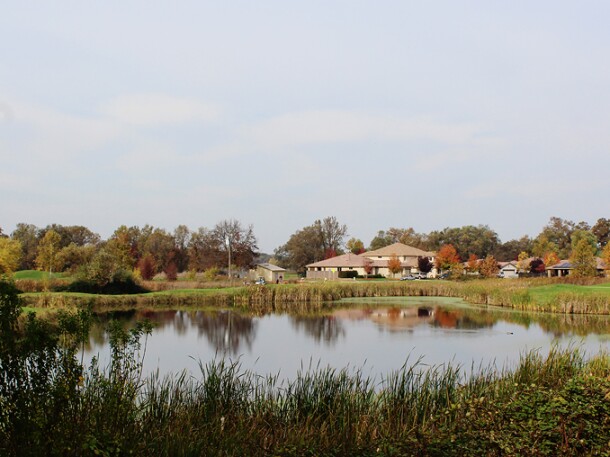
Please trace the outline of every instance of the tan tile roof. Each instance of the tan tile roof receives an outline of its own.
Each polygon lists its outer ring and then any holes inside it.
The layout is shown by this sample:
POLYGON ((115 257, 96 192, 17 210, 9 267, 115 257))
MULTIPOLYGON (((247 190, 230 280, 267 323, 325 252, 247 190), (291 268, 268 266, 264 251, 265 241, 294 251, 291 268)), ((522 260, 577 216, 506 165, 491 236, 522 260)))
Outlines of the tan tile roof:
POLYGON ((394 243, 394 244, 375 250, 366 252, 362 255, 369 257, 389 256, 394 255, 401 257, 401 256, 416 257, 420 256, 424 257, 431 256, 435 256, 435 252, 429 252, 410 246, 400 243, 394 243))
POLYGON ((366 260, 362 255, 358 255, 351 253, 346 254, 334 257, 307 265, 307 267, 324 267, 328 268, 339 267, 364 267, 366 260))

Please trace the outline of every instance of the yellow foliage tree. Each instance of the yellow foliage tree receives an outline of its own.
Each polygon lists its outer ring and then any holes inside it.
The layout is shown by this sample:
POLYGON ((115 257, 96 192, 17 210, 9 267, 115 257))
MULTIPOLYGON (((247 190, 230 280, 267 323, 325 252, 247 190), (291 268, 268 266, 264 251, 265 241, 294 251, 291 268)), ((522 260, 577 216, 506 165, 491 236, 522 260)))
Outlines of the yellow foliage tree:
POLYGON ((22 251, 22 247, 19 241, 4 237, 0 237, 0 275, 11 275, 17 268, 21 259, 22 251))
POLYGON ((39 269, 44 271, 48 271, 51 273, 59 268, 59 256, 61 236, 55 230, 48 230, 39 244, 38 249, 38 254, 36 258, 36 263, 39 269))

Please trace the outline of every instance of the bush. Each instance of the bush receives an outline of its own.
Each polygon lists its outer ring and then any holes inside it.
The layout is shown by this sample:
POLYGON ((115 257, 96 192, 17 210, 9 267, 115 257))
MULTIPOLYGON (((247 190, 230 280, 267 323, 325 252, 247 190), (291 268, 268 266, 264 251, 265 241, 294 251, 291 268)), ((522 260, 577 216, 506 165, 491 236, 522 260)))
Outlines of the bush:
POLYGON ((339 278, 348 278, 350 279, 359 277, 357 271, 340 271, 338 275, 339 278))
POLYGON ((118 295, 123 294, 136 294, 149 292, 149 290, 137 284, 130 275, 130 277, 118 278, 108 283, 101 285, 95 282, 84 279, 80 279, 66 286, 64 286, 56 290, 60 291, 96 294, 118 295))

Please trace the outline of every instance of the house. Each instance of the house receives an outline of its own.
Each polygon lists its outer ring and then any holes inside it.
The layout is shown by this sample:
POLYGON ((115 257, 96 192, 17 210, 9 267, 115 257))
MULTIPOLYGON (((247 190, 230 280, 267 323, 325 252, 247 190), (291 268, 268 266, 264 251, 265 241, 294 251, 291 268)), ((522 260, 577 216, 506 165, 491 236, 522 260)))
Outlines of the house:
MULTIPOLYGON (((568 260, 561 260, 559 263, 546 267, 548 277, 555 277, 553 276, 562 277, 571 274, 573 268, 572 263, 568 260)), ((598 257, 595 258, 596 264, 596 269, 598 274, 603 275, 605 270, 606 266, 602 259, 598 257)))
MULTIPOLYGON (((350 253, 334 257, 307 265, 306 277, 309 279, 337 279, 340 277, 346 277, 354 275, 362 276, 367 274, 366 270, 370 266, 375 268, 375 262, 371 262, 368 258, 361 255, 350 253)), ((376 264, 378 268, 382 264, 376 264)))
POLYGON ((250 280, 255 280, 262 277, 265 281, 269 283, 273 283, 282 282, 284 279, 286 271, 285 269, 275 265, 268 263, 258 264, 255 269, 251 270, 249 274, 250 280))
POLYGON ((518 270, 519 271, 517 264, 514 260, 510 262, 498 262, 499 269, 498 276, 504 278, 519 278, 518 270))
MULTIPOLYGON (((335 279, 341 277, 349 277, 355 275, 362 275, 371 274, 389 277, 395 276, 389 271, 388 262, 395 257, 400 261, 401 269, 397 276, 415 273, 419 273, 418 262, 418 257, 425 257, 434 264, 435 253, 426 251, 400 243, 396 243, 385 247, 358 255, 350 253, 317 262, 307 265, 307 278, 318 278, 335 279), (345 273, 350 271, 354 273, 345 273)), ((432 274, 436 274, 437 270, 433 269, 432 274)))

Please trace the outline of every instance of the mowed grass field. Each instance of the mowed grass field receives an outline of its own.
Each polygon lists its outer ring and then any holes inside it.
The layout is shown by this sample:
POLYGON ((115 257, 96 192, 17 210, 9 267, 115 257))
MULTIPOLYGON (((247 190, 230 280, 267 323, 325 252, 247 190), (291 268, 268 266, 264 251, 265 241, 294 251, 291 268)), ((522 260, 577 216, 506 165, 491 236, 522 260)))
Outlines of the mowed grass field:
POLYGON ((572 293, 588 295, 601 295, 607 297, 610 301, 610 282, 594 285, 555 284, 542 286, 530 287, 529 292, 534 301, 538 303, 551 303, 560 293, 572 293))
POLYGON ((33 280, 40 281, 50 279, 66 279, 70 277, 65 273, 50 273, 46 271, 32 270, 22 270, 14 273, 13 275, 13 279, 18 280, 33 280))

